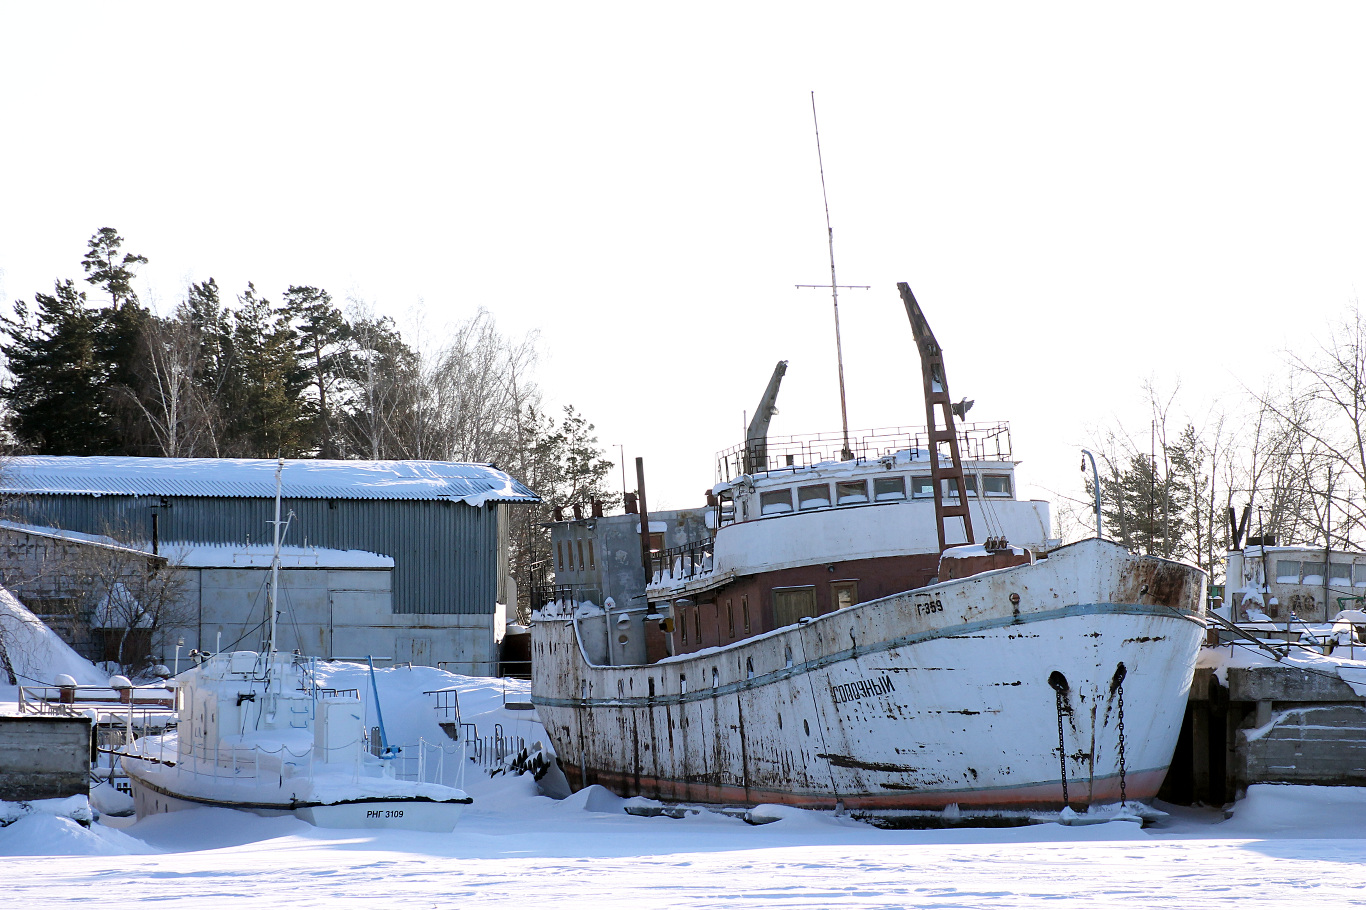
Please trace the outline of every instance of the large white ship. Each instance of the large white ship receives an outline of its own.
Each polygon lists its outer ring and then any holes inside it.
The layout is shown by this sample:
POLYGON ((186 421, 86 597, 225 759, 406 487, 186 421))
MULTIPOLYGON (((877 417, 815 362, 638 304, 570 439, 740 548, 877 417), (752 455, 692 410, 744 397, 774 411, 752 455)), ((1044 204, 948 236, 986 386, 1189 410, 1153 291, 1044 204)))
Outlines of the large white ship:
POLYGON ((708 498, 707 538, 654 554, 644 604, 587 604, 562 597, 541 609, 533 625, 533 698, 571 785, 601 784, 625 795, 740 805, 775 803, 847 810, 855 816, 889 820, 952 808, 966 815, 1016 815, 1154 798, 1172 757, 1204 624, 1205 573, 1190 565, 1134 554, 1099 538, 1049 549, 1047 506, 1014 499, 1014 468, 1005 425, 956 427, 939 347, 908 287, 900 285, 922 358, 928 424, 917 440, 895 442, 890 434, 841 439, 841 457, 827 458, 813 444, 789 447, 752 437, 708 498), (991 529, 979 545, 973 527, 991 529))

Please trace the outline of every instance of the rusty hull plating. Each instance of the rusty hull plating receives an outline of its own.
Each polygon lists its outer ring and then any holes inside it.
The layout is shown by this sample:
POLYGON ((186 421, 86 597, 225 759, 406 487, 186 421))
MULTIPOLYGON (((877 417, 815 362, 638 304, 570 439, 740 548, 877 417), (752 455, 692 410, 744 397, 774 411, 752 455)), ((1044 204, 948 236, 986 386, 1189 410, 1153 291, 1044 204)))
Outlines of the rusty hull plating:
POLYGON ((1116 543, 1090 539, 1060 548, 1037 562, 946 581, 824 615, 725 646, 639 666, 590 665, 578 636, 586 619, 569 604, 549 604, 533 623, 533 699, 573 787, 601 784, 623 795, 738 805, 777 803, 814 808, 844 807, 854 816, 880 821, 956 806, 966 816, 1062 809, 1065 768, 1067 803, 1074 807, 1155 797, 1172 757, 1203 627, 1205 574, 1191 565, 1130 554, 1116 543), (1120 750, 1120 704, 1126 737, 1120 750))

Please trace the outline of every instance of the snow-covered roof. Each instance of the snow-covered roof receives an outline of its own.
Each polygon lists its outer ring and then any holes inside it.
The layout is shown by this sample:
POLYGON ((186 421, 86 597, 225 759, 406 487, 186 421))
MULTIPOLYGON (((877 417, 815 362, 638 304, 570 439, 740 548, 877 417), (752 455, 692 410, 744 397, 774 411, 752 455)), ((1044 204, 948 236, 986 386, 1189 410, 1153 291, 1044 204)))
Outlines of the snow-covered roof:
MULTIPOLYGON (((270 568, 274 551, 273 545, 208 544, 191 546, 171 544, 164 547, 162 552, 175 564, 189 568, 270 568)), ((282 546, 280 550, 281 567, 286 569, 299 568, 394 568, 394 561, 392 557, 361 550, 345 550, 298 546, 282 546)))
MULTIPOLYGON (((274 498, 277 460, 260 459, 19 456, 8 460, 0 468, 0 491, 33 495, 106 495, 274 498)), ((432 461, 353 461, 304 459, 283 461, 282 490, 286 499, 362 499, 458 501, 477 507, 489 502, 536 502, 536 494, 506 473, 490 465, 432 461)))
MULTIPOLYGON (((192 544, 168 542, 161 547, 159 557, 186 568, 269 568, 275 548, 270 544, 192 544)), ((348 550, 288 545, 280 547, 281 568, 394 568, 393 557, 362 550, 348 550)), ((0 520, 0 528, 61 540, 66 540, 150 556, 151 542, 123 543, 106 536, 0 520)))
POLYGON ((92 545, 107 549, 123 550, 135 553, 150 555, 149 550, 142 548, 135 544, 127 544, 108 536, 72 531, 46 526, 35 525, 0 519, 0 529, 20 532, 26 534, 58 540, 65 540, 92 545))

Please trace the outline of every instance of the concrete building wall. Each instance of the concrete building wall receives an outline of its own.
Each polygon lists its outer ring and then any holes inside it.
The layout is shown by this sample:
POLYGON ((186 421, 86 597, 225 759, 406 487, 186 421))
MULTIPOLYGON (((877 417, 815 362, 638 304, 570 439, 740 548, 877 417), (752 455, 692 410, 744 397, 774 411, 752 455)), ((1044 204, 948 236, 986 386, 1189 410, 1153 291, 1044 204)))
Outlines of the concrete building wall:
POLYGON ((0 714, 0 800, 12 801, 59 798, 88 793, 92 726, 88 717, 13 716, 0 714))
MULTIPOLYGON (((429 666, 447 663, 452 671, 475 675, 491 674, 496 670, 495 616, 454 614, 403 614, 393 612, 392 571, 388 569, 324 568, 282 568, 277 596, 277 648, 328 659, 372 657, 429 666)), ((194 611, 188 622, 166 630, 163 640, 163 663, 171 664, 177 637, 185 638, 180 651, 182 662, 191 649, 219 651, 260 649, 267 635, 269 569, 240 567, 187 569, 186 601, 194 611)))

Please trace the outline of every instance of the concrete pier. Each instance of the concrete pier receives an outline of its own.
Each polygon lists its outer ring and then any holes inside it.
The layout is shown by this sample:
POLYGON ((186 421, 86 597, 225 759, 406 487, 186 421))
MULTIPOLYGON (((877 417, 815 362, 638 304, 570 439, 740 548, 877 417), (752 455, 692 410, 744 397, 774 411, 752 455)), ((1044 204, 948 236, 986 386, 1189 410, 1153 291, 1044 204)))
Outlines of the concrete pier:
POLYGON ((88 794, 91 762, 92 722, 87 716, 0 715, 0 800, 11 801, 57 798, 88 794))
POLYGON ((1175 803, 1219 805, 1233 801, 1252 783, 1276 783, 1339 786, 1366 786, 1366 700, 1330 671, 1293 666, 1231 667, 1226 670, 1227 686, 1221 684, 1211 669, 1196 669, 1184 724, 1162 798, 1175 803))

